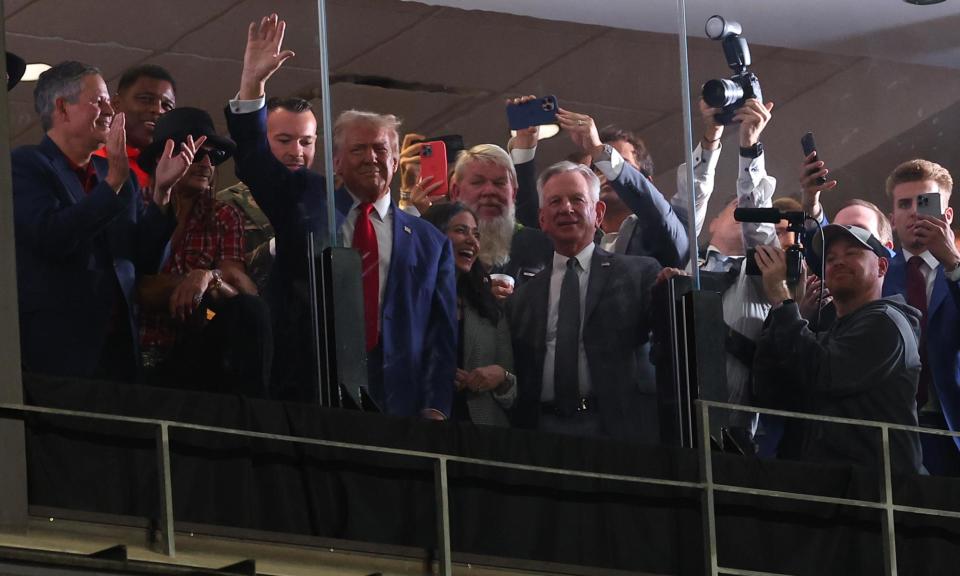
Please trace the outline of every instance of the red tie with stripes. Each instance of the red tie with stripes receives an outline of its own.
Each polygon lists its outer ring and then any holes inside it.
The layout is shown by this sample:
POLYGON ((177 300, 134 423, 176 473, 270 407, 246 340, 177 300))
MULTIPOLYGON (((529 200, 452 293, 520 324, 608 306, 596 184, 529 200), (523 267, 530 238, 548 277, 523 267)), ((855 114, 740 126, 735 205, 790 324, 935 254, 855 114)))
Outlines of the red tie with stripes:
POLYGON ((370 215, 373 208, 372 203, 361 203, 357 208, 357 216, 352 243, 352 247, 360 253, 362 261, 362 278, 364 302, 367 352, 372 349, 378 344, 379 290, 379 259, 377 238, 370 215))

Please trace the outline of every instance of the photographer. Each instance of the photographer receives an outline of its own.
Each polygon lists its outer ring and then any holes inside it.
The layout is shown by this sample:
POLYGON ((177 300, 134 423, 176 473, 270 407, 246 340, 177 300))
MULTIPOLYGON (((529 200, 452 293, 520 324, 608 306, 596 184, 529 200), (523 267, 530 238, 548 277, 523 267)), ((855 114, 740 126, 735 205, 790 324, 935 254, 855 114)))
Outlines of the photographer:
MULTIPOLYGON (((814 335, 808 328, 788 290, 784 252, 768 246, 757 247, 757 263, 763 274, 764 290, 773 306, 758 340, 753 374, 761 391, 793 393, 814 414, 917 426, 916 391, 921 367, 918 346, 920 314, 899 296, 881 298, 884 277, 889 266, 887 249, 868 231, 855 226, 829 225, 814 243, 816 251, 825 258, 827 283, 839 317, 829 331, 814 335)), ((863 427, 806 421, 800 457, 811 460, 850 462, 868 466, 882 465, 879 432, 863 427)), ((890 436, 891 465, 896 472, 920 472, 922 468, 918 434, 894 431, 890 436)))
MULTIPOLYGON (((769 308, 759 277, 745 274, 745 250, 761 245, 778 246, 777 228, 772 223, 738 222, 733 218, 735 208, 770 208, 777 180, 766 174, 765 157, 759 144, 762 132, 771 119, 772 103, 763 104, 751 98, 737 111, 738 139, 741 150, 736 188, 738 197, 730 201, 707 226, 710 236, 705 258, 700 263, 701 274, 716 274, 728 288, 723 293, 723 316, 727 327, 726 396, 710 399, 739 404, 748 404, 752 401, 749 384, 754 345, 769 308), (759 149, 760 153, 754 156, 753 152, 759 149)), ((714 174, 721 147, 720 141, 724 128, 716 122, 717 108, 712 108, 700 99, 700 111, 704 126, 701 142, 694 153, 694 187, 695 199, 694 216, 698 235, 704 226, 709 201, 714 189, 714 174)), ((751 441, 756 425, 755 414, 722 411, 713 418, 713 435, 720 438, 720 428, 727 427, 744 446, 751 441)), ((678 192, 671 201, 675 211, 682 220, 689 217, 689 196, 686 191, 686 170, 683 164, 678 170, 678 192)), ((678 273, 677 269, 664 269, 660 281, 678 273)))

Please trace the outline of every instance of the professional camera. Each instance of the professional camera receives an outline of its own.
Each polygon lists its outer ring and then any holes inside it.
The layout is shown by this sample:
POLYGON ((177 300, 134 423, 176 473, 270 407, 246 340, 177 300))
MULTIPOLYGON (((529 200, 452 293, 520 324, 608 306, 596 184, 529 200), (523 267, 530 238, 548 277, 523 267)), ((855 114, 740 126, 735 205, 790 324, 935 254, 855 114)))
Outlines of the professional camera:
MULTIPOLYGON (((810 219, 806 213, 801 211, 782 211, 776 208, 737 208, 734 212, 734 219, 739 222, 768 223, 776 224, 782 220, 787 220, 788 224, 787 230, 795 233, 797 238, 801 238, 806 220, 810 219)), ((788 283, 792 285, 798 282, 802 278, 803 260, 803 246, 798 243, 785 248, 787 270, 786 274, 788 283)), ((746 253, 746 274, 760 276, 761 272, 756 262, 755 249, 750 248, 746 253)))
POLYGON ((705 30, 708 37, 722 42, 723 49, 728 65, 734 72, 730 79, 714 79, 707 82, 702 88, 702 97, 709 106, 723 109, 714 116, 718 124, 725 125, 733 123, 734 115, 747 99, 754 98, 763 101, 758 77, 747 69, 751 63, 751 57, 746 39, 740 35, 743 30, 738 22, 728 21, 718 15, 714 15, 707 20, 705 30))

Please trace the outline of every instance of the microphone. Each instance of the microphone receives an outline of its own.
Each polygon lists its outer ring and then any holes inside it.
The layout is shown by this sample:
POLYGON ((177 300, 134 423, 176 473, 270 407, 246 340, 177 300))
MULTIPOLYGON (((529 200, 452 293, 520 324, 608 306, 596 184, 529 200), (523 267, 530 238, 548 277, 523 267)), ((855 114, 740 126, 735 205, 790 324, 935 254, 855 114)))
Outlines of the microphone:
POLYGON ((806 214, 801 211, 782 211, 776 208, 736 208, 734 212, 734 217, 736 221, 741 222, 766 223, 777 223, 783 220, 787 220, 792 223, 798 223, 802 224, 806 218, 806 214))

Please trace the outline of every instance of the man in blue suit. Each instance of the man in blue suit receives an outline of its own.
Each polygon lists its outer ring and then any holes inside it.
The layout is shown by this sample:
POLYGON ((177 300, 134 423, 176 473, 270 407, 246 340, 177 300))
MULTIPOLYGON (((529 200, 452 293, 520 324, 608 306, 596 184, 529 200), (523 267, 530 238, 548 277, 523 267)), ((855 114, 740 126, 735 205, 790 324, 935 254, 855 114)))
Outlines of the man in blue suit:
MULTIPOLYGON (((948 206, 953 184, 949 171, 937 164, 919 158, 901 164, 887 178, 886 191, 893 201, 892 223, 901 243, 901 250, 891 261, 883 287, 883 295, 902 294, 910 304, 923 312, 921 343, 921 358, 923 365, 918 391, 919 423, 924 426, 960 432, 960 308, 960 254, 955 246, 950 224, 953 219, 953 209, 948 206), (941 219, 917 213, 918 196, 925 193, 939 193, 941 219)), ((932 474, 960 475, 960 442, 951 442, 949 438, 924 434, 921 438, 925 466, 932 474)))
POLYGON ((104 80, 96 68, 77 62, 62 62, 42 74, 35 89, 35 105, 46 134, 39 145, 19 147, 12 153, 12 165, 22 365, 26 371, 60 375, 131 381, 138 376, 137 328, 134 311, 134 288, 138 273, 155 270, 172 227, 157 206, 169 201, 169 189, 190 165, 194 149, 192 139, 184 151, 171 159, 172 141, 163 153, 152 202, 145 206, 136 183, 130 178, 126 147, 124 114, 114 114, 104 80), (107 158, 91 156, 106 143, 107 158))
MULTIPOLYGON (((398 209, 390 200, 390 183, 399 163, 398 121, 394 116, 355 111, 341 113, 333 128, 335 170, 345 186, 337 192, 335 203, 337 230, 346 246, 358 249, 362 257, 366 331, 371 394, 386 413, 440 419, 449 416, 456 365, 456 299, 452 250, 446 237, 429 224, 398 209)), ((306 275, 305 235, 311 229, 323 239, 327 217, 323 177, 307 168, 291 171, 271 154, 266 138, 265 82, 294 52, 281 49, 285 25, 275 14, 250 24, 240 90, 228 106, 227 117, 231 135, 238 144, 237 171, 275 227, 277 241, 274 274, 278 274, 279 294, 289 294, 306 275)))

